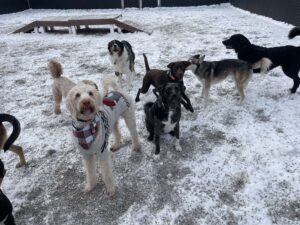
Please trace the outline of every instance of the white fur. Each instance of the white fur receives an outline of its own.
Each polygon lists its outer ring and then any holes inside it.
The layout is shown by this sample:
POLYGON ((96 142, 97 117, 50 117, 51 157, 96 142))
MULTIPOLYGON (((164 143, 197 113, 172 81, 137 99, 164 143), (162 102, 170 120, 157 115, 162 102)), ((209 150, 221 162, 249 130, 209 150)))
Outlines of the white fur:
MULTIPOLYGON (((113 52, 113 54, 109 53, 111 63, 115 72, 118 72, 122 74, 126 74, 127 82, 128 86, 130 86, 132 82, 132 80, 135 76, 136 74, 134 70, 132 72, 130 69, 130 62, 127 50, 124 46, 124 49, 120 57, 117 52, 113 52)), ((120 75, 118 76, 120 84, 122 84, 122 76, 120 75)))
MULTIPOLYGON (((99 152, 100 148, 99 144, 101 141, 103 133, 98 132, 96 137, 90 148, 91 151, 98 150, 99 154, 83 158, 83 162, 86 173, 86 184, 83 192, 88 192, 92 190, 96 185, 98 180, 96 174, 97 157, 99 158, 101 173, 109 195, 114 195, 116 187, 115 181, 113 175, 112 163, 111 156, 111 152, 107 148, 101 153, 99 152)), ((91 103, 96 104, 98 109, 102 103, 102 97, 100 94, 93 86, 80 83, 71 89, 68 94, 67 99, 67 106, 70 112, 76 127, 80 128, 85 126, 85 123, 77 121, 77 119, 80 115, 80 101, 90 99, 91 103), (80 93, 80 97, 76 99, 74 97, 76 93, 80 93), (93 96, 88 95, 89 91, 93 91, 93 96)), ((138 138, 136 126, 135 113, 134 101, 126 94, 122 93, 129 102, 130 106, 121 116, 125 119, 126 126, 130 132, 132 139, 133 144, 132 145, 133 150, 137 151, 140 150, 140 144, 138 138)), ((113 128, 113 132, 115 139, 112 148, 116 149, 120 147, 120 132, 118 128, 118 123, 117 121, 113 128)), ((110 77, 108 77, 104 83, 104 88, 107 92, 109 84, 114 87, 118 87, 110 77)), ((81 119, 93 118, 96 112, 91 115, 92 116, 86 115, 81 119)), ((82 148, 74 138, 74 142, 77 146, 80 150, 82 148)))
POLYGON ((176 123, 171 123, 171 118, 173 114, 173 111, 170 111, 168 116, 168 120, 167 121, 163 121, 161 122, 165 125, 163 131, 165 132, 163 133, 168 133, 174 130, 174 129, 176 125, 176 123))

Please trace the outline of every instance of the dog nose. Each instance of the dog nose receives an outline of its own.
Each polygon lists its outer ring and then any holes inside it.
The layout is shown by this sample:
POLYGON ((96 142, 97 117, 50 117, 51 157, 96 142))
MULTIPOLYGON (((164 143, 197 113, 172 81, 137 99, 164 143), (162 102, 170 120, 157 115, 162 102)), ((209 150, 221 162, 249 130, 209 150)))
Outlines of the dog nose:
POLYGON ((117 46, 117 44, 115 44, 112 46, 116 48, 117 46))
POLYGON ((90 106, 90 101, 86 100, 84 100, 83 102, 82 100, 82 105, 86 107, 89 106, 90 106))

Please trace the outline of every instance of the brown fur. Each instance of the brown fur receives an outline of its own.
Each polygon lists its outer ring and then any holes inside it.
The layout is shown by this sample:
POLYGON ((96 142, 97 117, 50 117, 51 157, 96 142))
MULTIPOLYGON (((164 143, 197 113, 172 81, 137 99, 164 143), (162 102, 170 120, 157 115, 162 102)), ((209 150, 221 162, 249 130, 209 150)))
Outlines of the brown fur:
MULTIPOLYGON (((62 101, 63 96, 65 99, 70 89, 74 87, 77 84, 67 78, 62 76, 63 71, 62 67, 60 63, 54 60, 50 60, 48 63, 48 68, 54 80, 53 82, 52 89, 54 100, 54 113, 56 114, 61 114, 61 110, 60 106, 62 101)), ((86 84, 93 85, 98 89, 97 85, 92 81, 88 80, 84 80, 80 82, 82 82, 86 84)))
MULTIPOLYGON (((25 159, 22 147, 21 147, 17 145, 11 145, 11 146, 8 150, 13 152, 18 155, 20 160, 16 165, 17 168, 22 166, 26 164, 26 160, 25 159)), ((3 149, 5 143, 7 139, 7 133, 6 129, 3 124, 4 123, 0 122, 0 150, 3 149)))
MULTIPOLYGON (((140 101, 139 97, 140 93, 144 93, 143 94, 147 93, 151 85, 152 85, 156 88, 168 82, 182 82, 183 84, 183 78, 185 71, 185 70, 191 63, 187 61, 181 61, 173 62, 167 65, 167 67, 171 70, 166 70, 150 69, 147 58, 145 54, 143 54, 145 63, 146 73, 143 79, 143 83, 141 88, 139 89, 135 100, 136 102, 140 101)), ((187 102, 181 101, 181 102, 185 107, 186 108, 192 111, 193 111, 190 101, 183 91, 182 95, 183 99, 187 102)))

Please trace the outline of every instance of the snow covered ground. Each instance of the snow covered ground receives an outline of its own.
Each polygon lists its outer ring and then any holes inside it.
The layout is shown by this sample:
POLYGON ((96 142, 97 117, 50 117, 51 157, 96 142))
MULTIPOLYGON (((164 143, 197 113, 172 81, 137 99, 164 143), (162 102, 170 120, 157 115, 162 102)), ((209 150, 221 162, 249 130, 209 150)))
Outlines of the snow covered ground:
POLYGON ((225 49, 220 41, 238 32, 245 34, 252 41, 263 46, 300 45, 300 39, 288 40, 286 35, 292 26, 236 9, 227 4, 219 6, 200 7, 111 10, 32 10, 0 16, 0 111, 15 115, 21 121, 22 131, 16 143, 22 145, 29 165, 16 170, 17 157, 9 152, 0 154, 8 170, 2 188, 14 205, 17 224, 58 224, 153 225, 178 224, 187 225, 263 225, 276 224, 285 225, 300 224, 300 89, 294 96, 287 93, 293 82, 278 68, 265 75, 256 74, 248 85, 245 102, 239 106, 237 96, 232 95, 234 83, 230 79, 213 87, 209 106, 204 110, 201 94, 201 86, 192 73, 187 72, 185 78, 187 93, 195 107, 195 114, 184 110, 181 122, 181 138, 182 152, 176 152, 173 139, 165 135, 162 140, 161 160, 153 161, 153 144, 148 142, 144 122, 143 103, 154 99, 152 92, 141 96, 142 101, 137 104, 138 129, 142 145, 142 152, 130 155, 130 138, 125 126, 121 122, 123 148, 114 155, 115 173, 119 189, 114 199, 107 196, 102 180, 90 194, 83 194, 84 174, 79 153, 72 144, 70 130, 71 120, 64 104, 61 115, 54 115, 51 88, 52 80, 47 69, 47 59, 56 58, 64 65, 64 75, 75 81, 91 79, 100 84, 103 76, 113 72, 107 54, 107 43, 113 39, 125 39, 131 43, 136 54, 136 70, 139 74, 130 93, 134 97, 141 84, 145 69, 141 53, 147 53, 151 68, 165 68, 168 63, 175 60, 183 60, 196 53, 205 54, 208 61, 236 57, 233 51, 225 49), (42 17, 62 15, 99 15, 122 14, 124 21, 131 21, 148 30, 153 31, 152 36, 144 33, 96 35, 40 34, 8 34, 22 25, 42 17))

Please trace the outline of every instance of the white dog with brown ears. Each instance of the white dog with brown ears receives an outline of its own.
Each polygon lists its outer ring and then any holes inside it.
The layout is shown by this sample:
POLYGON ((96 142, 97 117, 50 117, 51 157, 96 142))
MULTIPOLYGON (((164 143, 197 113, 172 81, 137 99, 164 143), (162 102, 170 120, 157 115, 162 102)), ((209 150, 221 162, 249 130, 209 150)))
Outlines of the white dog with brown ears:
POLYGON ((118 125, 118 121, 119 117, 123 117, 132 139, 132 148, 135 152, 141 149, 136 127, 134 100, 127 95, 116 90, 118 87, 112 77, 107 77, 103 83, 103 87, 105 96, 103 97, 94 86, 80 82, 69 91, 67 97, 67 107, 71 114, 73 122, 73 139, 83 157, 83 162, 86 173, 86 184, 84 189, 85 193, 91 191, 97 183, 96 167, 98 158, 99 158, 102 177, 109 195, 114 195, 116 187, 115 181, 113 175, 113 170, 112 166, 111 153, 107 146, 110 133, 113 132, 114 136, 114 143, 111 147, 111 151, 116 151, 120 146, 120 139, 121 137, 118 125), (113 87, 115 91, 108 92, 109 85, 113 87))

